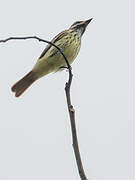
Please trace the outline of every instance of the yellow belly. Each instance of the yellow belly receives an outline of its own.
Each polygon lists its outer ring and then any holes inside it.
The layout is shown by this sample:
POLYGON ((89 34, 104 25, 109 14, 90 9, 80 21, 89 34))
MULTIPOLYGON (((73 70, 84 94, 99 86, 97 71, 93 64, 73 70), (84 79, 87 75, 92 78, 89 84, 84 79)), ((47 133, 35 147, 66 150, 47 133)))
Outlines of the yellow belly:
MULTIPOLYGON (((54 72, 60 70, 61 65, 62 66, 66 66, 66 64, 65 60, 62 55, 56 48, 52 46, 41 59, 39 59, 33 69, 36 73, 39 78, 49 73, 54 72)), ((62 39, 55 43, 56 45, 62 49, 70 64, 73 62, 77 55, 80 49, 80 45, 81 43, 78 37, 74 38, 74 39, 69 36, 70 40, 64 39, 62 39)))

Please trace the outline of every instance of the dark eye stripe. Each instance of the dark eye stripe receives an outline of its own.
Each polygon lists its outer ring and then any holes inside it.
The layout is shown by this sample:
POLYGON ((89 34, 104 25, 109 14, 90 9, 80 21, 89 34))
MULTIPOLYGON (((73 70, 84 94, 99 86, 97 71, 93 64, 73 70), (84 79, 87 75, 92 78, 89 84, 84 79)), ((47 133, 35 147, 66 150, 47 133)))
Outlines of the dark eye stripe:
POLYGON ((83 21, 77 21, 71 25, 71 27, 81 23, 83 21))

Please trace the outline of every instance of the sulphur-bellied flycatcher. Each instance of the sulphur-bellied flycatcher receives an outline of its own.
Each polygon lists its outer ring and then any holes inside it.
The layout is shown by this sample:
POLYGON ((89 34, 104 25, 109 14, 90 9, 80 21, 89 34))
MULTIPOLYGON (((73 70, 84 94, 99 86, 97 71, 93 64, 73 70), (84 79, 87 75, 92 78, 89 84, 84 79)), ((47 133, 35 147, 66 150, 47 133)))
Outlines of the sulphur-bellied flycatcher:
MULTIPOLYGON (((12 91, 15 92, 15 96, 18 97, 34 82, 38 79, 45 75, 49 74, 49 73, 58 71, 62 69, 61 67, 66 67, 66 63, 61 53, 53 46, 49 44, 42 53, 37 62, 33 68, 29 73, 16 83, 12 86, 12 91)), ((53 43, 63 50, 63 52, 68 60, 70 64, 71 64, 76 57, 80 49, 81 43, 81 38, 86 29, 87 25, 89 24, 92 19, 92 18, 86 21, 78 21, 72 24, 70 28, 58 34, 57 36, 53 38, 51 42, 53 43)))

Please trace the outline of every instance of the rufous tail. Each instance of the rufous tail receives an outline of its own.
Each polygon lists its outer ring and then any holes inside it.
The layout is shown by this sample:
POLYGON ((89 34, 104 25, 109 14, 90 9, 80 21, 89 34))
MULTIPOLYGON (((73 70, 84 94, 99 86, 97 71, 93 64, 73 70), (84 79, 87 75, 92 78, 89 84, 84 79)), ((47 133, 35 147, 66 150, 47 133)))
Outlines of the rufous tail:
POLYGON ((23 94, 26 89, 31 85, 33 85, 31 84, 37 80, 36 76, 35 78, 35 73, 32 71, 29 72, 29 73, 20 80, 13 85, 11 89, 15 94, 16 97, 18 97, 22 94, 23 94))

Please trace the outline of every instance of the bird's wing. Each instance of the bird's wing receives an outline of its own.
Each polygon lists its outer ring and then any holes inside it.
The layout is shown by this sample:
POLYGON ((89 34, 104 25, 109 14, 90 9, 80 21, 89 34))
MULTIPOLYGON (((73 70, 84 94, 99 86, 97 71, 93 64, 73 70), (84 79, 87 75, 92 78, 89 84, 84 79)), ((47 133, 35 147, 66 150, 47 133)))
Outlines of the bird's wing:
MULTIPOLYGON (((59 40, 66 35, 65 31, 62 31, 62 32, 58 34, 58 35, 53 38, 51 42, 54 43, 55 43, 59 40)), ((52 46, 53 45, 48 44, 40 56, 39 59, 41 59, 52 46)), ((56 50, 58 51, 57 48, 56 50)))

